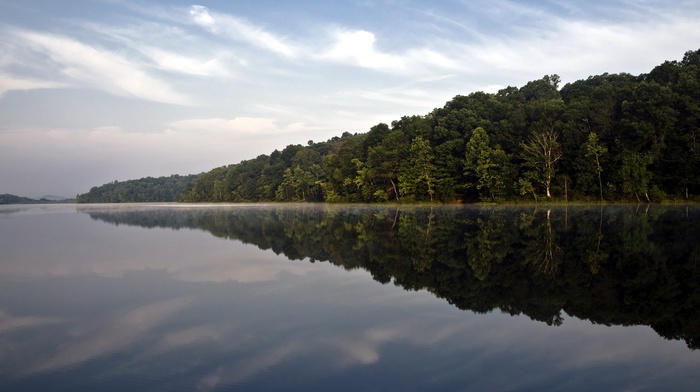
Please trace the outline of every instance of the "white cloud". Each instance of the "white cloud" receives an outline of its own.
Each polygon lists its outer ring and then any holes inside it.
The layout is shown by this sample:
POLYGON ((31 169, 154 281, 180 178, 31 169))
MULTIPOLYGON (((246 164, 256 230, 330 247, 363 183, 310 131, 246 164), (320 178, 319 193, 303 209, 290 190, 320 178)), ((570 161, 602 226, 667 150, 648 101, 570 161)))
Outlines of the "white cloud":
POLYGON ((378 70, 403 70, 405 65, 399 56, 382 53, 375 49, 375 37, 373 33, 361 30, 359 31, 337 31, 335 34, 335 41, 332 48, 320 56, 320 58, 378 70))
POLYGON ((66 82, 71 82, 78 86, 101 89, 117 95, 134 96, 141 99, 174 104, 186 105, 191 103, 187 97, 177 92, 168 84, 161 80, 150 75, 138 64, 116 53, 82 43, 73 39, 57 35, 26 31, 16 31, 15 35, 21 39, 35 51, 47 55, 53 63, 45 65, 47 69, 57 66, 66 78, 66 82))
POLYGON ((205 29, 213 34, 222 35, 230 39, 237 41, 243 41, 258 47, 277 54, 287 58, 293 58, 298 55, 299 49, 282 38, 275 35, 260 27, 251 24, 245 20, 228 15, 222 14, 212 14, 205 6, 193 5, 190 10, 190 14, 194 23, 205 29))
POLYGON ((374 33, 363 30, 350 31, 337 28, 332 34, 333 40, 331 47, 314 58, 321 61, 327 61, 379 71, 397 73, 402 76, 411 75, 428 75, 435 72, 449 70, 459 70, 464 71, 464 67, 454 60, 449 50, 442 50, 425 47, 415 47, 402 52, 396 53, 383 52, 376 47, 377 39, 374 33))
POLYGON ((216 22, 214 19, 209 13, 208 9, 206 7, 198 5, 193 5, 190 10, 190 14, 196 24, 201 26, 213 33, 217 33, 216 22))
POLYGON ((145 46, 139 50, 151 59, 155 64, 159 68, 167 71, 198 76, 217 77, 229 77, 230 73, 222 59, 216 57, 204 59, 188 56, 154 47, 145 46))
POLYGON ((16 90, 27 90, 49 88, 58 88, 67 86, 66 84, 52 81, 17 77, 10 75, 0 73, 0 98, 2 98, 3 94, 9 91, 16 90))

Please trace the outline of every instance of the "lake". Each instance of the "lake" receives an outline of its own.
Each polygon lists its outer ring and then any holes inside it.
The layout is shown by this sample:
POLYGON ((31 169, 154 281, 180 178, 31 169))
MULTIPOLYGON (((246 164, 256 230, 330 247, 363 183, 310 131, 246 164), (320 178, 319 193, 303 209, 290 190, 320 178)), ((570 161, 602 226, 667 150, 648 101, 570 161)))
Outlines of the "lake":
POLYGON ((0 206, 0 391, 163 391, 273 390, 318 391, 452 390, 527 391, 655 390, 700 391, 700 206, 488 207, 460 206, 250 205, 169 205, 58 205, 0 206))

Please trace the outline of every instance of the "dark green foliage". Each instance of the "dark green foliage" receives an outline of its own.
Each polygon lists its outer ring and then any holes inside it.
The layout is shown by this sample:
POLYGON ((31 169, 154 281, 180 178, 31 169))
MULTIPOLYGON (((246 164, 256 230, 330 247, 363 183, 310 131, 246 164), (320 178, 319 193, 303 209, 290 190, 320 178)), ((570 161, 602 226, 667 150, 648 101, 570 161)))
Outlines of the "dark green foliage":
POLYGON ((93 187, 88 193, 77 195, 76 202, 81 203, 113 203, 136 202, 172 202, 179 201, 186 187, 196 179, 199 175, 190 175, 186 176, 175 175, 167 177, 157 177, 159 178, 148 177, 136 180, 130 180, 121 182, 117 181, 111 182, 98 187, 93 187))
MULTIPOLYGON (((494 94, 479 92, 458 96, 426 115, 405 116, 391 124, 381 123, 360 134, 344 133, 325 142, 288 146, 283 150, 228 166, 216 168, 189 183, 180 200, 194 202, 326 201, 333 202, 420 202, 549 200, 650 201, 699 199, 700 190, 700 55, 700 50, 687 52, 681 61, 667 61, 644 75, 604 74, 567 84, 559 90, 559 75, 546 75, 521 87, 507 87, 494 94)), ((114 190, 85 201, 142 201, 137 195, 124 196, 122 191, 114 190)))

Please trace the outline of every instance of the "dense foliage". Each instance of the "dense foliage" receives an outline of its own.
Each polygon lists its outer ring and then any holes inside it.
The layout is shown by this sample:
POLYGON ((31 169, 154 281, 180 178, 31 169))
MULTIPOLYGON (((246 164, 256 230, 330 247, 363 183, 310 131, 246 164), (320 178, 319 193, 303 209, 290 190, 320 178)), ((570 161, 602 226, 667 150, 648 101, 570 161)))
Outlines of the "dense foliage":
POLYGON ((455 98, 425 116, 406 116, 389 124, 379 123, 366 133, 354 134, 347 133, 324 142, 288 146, 281 151, 212 170, 190 183, 181 200, 190 202, 297 201, 360 202, 393 201, 493 201, 527 199, 660 201, 664 199, 696 199, 700 193, 700 58, 698 50, 687 52, 681 61, 668 61, 641 75, 605 74, 567 84, 560 89, 558 75, 549 75, 518 88, 508 87, 494 94, 479 92, 455 98))
POLYGON ((682 339, 693 349, 700 348, 700 271, 700 209, 662 206, 608 206, 541 209, 537 207, 501 207, 481 208, 458 206, 346 206, 297 204, 228 209, 162 209, 106 211, 85 210, 93 218, 116 224, 128 224, 148 227, 199 228, 219 237, 233 239, 268 249, 294 260, 326 261, 348 269, 362 268, 370 272, 375 280, 400 286, 407 290, 425 290, 459 308, 476 312, 487 312, 497 309, 513 315, 524 314, 533 319, 553 325, 562 324, 565 314, 607 325, 648 325, 667 339, 682 339))
POLYGON ((159 178, 148 177, 136 180, 118 181, 111 182, 98 187, 92 187, 88 193, 77 195, 75 200, 79 203, 110 203, 133 202, 175 202, 180 200, 184 191, 188 185, 196 179, 198 175, 189 175, 185 176, 175 175, 167 177, 157 177, 159 178))

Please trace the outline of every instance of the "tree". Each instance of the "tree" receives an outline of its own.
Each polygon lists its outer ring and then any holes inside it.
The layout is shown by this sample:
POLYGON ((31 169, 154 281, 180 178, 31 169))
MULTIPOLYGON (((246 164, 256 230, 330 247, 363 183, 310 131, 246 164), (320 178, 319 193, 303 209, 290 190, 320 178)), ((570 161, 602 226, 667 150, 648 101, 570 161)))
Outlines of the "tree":
POLYGON ((381 200, 389 199, 389 195, 399 202, 398 175, 398 171, 406 152, 407 144, 405 140, 404 133, 400 130, 392 130, 378 144, 368 149, 367 158, 363 169, 366 171, 362 174, 367 177, 369 181, 365 181, 365 185, 372 187, 371 192, 365 192, 381 200), (386 197, 383 196, 382 192, 387 193, 386 197))
POLYGON ((285 169, 283 180, 282 182, 276 191, 276 200, 281 201, 303 201, 312 200, 314 196, 314 187, 316 180, 314 175, 312 172, 303 170, 298 164, 294 169, 289 168, 285 169))
POLYGON ((651 179, 651 172, 648 171, 648 167, 653 161, 653 156, 649 153, 644 154, 635 152, 625 151, 622 155, 622 166, 620 171, 620 175, 622 179, 623 192, 630 194, 634 194, 635 198, 640 202, 640 194, 644 194, 647 201, 650 201, 648 193, 649 184, 651 179))
MULTIPOLYGON (((551 99, 538 99, 528 102, 526 107, 530 123, 529 127, 530 133, 527 143, 521 143, 522 155, 526 162, 538 175, 539 182, 544 186, 547 198, 551 198, 551 188, 552 180, 555 174, 555 164, 563 157, 563 152, 558 140, 562 123, 560 118, 565 108, 565 103, 560 97, 551 99)), ((550 88, 555 88, 558 78, 553 78, 554 82, 547 78, 550 88)))
POLYGON ((408 159, 403 160, 399 173, 399 189, 402 195, 407 196, 416 196, 421 197, 420 193, 424 190, 427 194, 431 203, 434 199, 434 180, 435 166, 433 162, 434 156, 430 144, 419 135, 412 142, 409 150, 408 159), (419 192, 418 187, 423 185, 423 189, 419 192))
POLYGON ((491 147, 489 136, 482 127, 478 127, 473 131, 466 148, 466 162, 465 160, 466 175, 474 175, 477 179, 476 188, 486 194, 491 200, 495 200, 496 196, 502 195, 505 189, 505 172, 509 163, 506 154, 499 146, 491 147))
POLYGON ((546 75, 541 79, 529 82, 519 90, 527 101, 534 100, 547 100, 559 98, 558 85, 560 81, 560 77, 556 74, 551 75, 546 75))
POLYGON ((595 159, 595 169, 598 176, 600 194, 601 202, 603 199, 603 191, 601 174, 602 172, 602 167, 600 163, 600 157, 607 153, 607 148, 599 144, 598 136, 595 132, 591 132, 585 145, 586 149, 586 157, 595 159))
POLYGON ((555 165, 561 158, 563 154, 557 141, 558 133, 552 128, 548 128, 540 131, 536 131, 532 133, 527 143, 522 143, 523 157, 526 161, 528 165, 536 171, 538 180, 545 188, 547 198, 551 198, 551 191, 550 191, 552 180, 555 174, 555 165))
POLYGON ((538 200, 537 195, 535 188, 532 183, 533 177, 537 175, 531 171, 525 173, 524 177, 518 179, 517 183, 515 185, 518 190, 523 197, 526 194, 532 193, 534 199, 537 204, 538 200))

